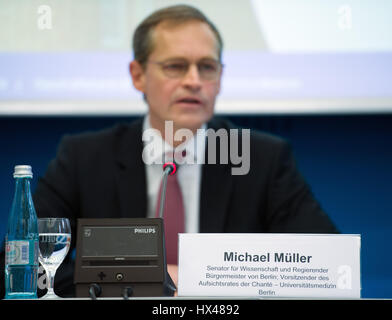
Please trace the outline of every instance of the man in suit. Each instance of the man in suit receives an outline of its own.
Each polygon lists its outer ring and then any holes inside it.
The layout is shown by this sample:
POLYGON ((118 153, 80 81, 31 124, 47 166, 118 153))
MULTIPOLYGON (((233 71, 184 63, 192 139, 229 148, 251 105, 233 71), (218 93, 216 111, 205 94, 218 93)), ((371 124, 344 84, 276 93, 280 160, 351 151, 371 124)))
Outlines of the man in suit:
MULTIPOLYGON (((167 149, 173 150, 182 144, 196 162, 192 164, 181 166, 178 173, 179 184, 184 197, 185 217, 185 232, 291 232, 334 233, 338 231, 314 198, 308 186, 297 169, 289 145, 282 139, 264 133, 252 132, 247 136, 249 144, 248 160, 250 165, 247 174, 232 175, 233 163, 221 161, 221 139, 212 150, 207 147, 210 142, 205 136, 197 136, 198 128, 228 131, 236 128, 227 121, 213 117, 215 101, 219 92, 222 73, 222 40, 215 26, 200 11, 188 6, 174 6, 157 11, 144 20, 135 31, 133 44, 135 58, 130 64, 130 72, 134 87, 143 94, 149 111, 147 116, 131 124, 124 124, 98 132, 65 137, 60 144, 57 156, 49 165, 45 176, 39 180, 34 197, 34 201, 38 216, 53 216, 70 217, 73 234, 72 246, 75 246, 75 225, 77 218, 153 217, 155 213, 162 167, 147 164, 143 152, 147 146, 142 133, 151 128, 159 135, 163 145, 162 152, 167 149), (194 135, 184 143, 168 136, 167 123, 173 125, 173 133, 184 128, 194 135), (199 160, 208 158, 208 153, 218 151, 216 164, 199 160)), ((55 289, 59 295, 72 295, 72 260, 69 256, 57 274, 55 289)), ((171 262, 169 272, 176 282, 177 263, 171 262)), ((244 142, 244 134, 240 131, 239 141, 244 142)))

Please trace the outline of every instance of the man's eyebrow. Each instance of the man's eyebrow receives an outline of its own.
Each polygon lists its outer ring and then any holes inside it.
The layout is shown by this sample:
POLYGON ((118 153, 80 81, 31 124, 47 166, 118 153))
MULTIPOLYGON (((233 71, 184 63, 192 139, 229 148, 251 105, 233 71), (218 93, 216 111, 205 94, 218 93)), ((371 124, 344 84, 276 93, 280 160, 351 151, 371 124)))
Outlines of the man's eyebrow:
MULTIPOLYGON (((185 62, 189 62, 189 60, 183 57, 171 57, 161 60, 164 62, 178 61, 185 62)), ((218 61, 220 60, 214 57, 210 57, 206 56, 208 57, 203 57, 197 60, 196 62, 203 61, 218 61)))
POLYGON ((184 62, 189 61, 185 58, 181 57, 171 57, 163 60, 164 62, 177 61, 186 61, 184 62))

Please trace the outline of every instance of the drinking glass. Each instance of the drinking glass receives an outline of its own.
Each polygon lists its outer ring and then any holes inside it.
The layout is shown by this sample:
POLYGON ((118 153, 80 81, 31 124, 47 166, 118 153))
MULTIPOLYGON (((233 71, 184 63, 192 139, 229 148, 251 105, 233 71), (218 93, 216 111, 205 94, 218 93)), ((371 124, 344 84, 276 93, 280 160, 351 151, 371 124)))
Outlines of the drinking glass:
POLYGON ((59 298, 54 291, 54 280, 56 271, 64 259, 68 252, 71 240, 71 230, 69 220, 66 218, 42 218, 38 220, 39 244, 39 261, 45 270, 47 278, 47 293, 40 299, 52 299, 59 298))

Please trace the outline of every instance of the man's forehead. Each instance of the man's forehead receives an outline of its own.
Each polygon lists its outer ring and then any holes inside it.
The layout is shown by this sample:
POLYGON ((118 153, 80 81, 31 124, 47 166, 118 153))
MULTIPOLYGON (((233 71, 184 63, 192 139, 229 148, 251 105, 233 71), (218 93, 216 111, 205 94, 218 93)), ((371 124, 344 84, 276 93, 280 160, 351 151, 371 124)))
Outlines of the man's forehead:
POLYGON ((151 37, 152 43, 152 48, 151 55, 155 53, 162 54, 175 54, 178 56, 183 51, 185 53, 190 50, 190 43, 198 41, 202 43, 198 48, 201 54, 204 51, 206 58, 218 58, 218 42, 215 35, 209 26, 204 22, 196 20, 185 21, 180 23, 168 20, 166 20, 157 25, 154 29, 151 37))

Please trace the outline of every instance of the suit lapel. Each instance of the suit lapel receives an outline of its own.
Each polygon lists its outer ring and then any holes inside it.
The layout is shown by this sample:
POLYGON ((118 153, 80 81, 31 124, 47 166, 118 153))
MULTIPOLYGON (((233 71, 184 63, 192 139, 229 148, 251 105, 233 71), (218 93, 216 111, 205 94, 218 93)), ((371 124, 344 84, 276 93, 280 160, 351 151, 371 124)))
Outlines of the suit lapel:
POLYGON ((142 129, 143 119, 136 121, 119 132, 118 142, 115 147, 116 157, 116 178, 121 214, 122 217, 135 218, 146 217, 147 209, 147 204, 145 167, 142 158, 143 143, 142 140, 142 129))
MULTIPOLYGON (((200 199, 200 232, 224 232, 225 220, 229 207, 229 203, 232 186, 232 182, 231 169, 229 164, 219 164, 219 145, 218 140, 216 146, 217 164, 207 164, 208 158, 208 141, 207 139, 205 158, 206 164, 203 165, 202 172, 200 199)), ((215 131, 219 129, 218 125, 214 122, 210 122, 209 127, 215 130, 215 131)))

